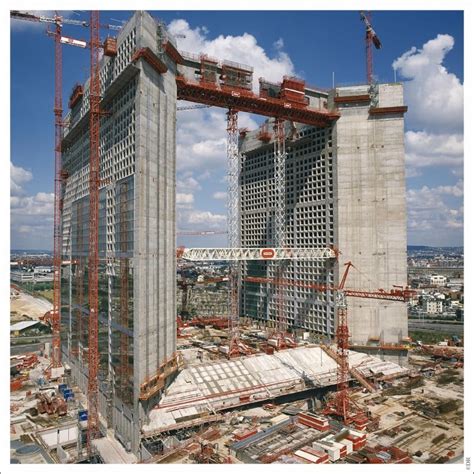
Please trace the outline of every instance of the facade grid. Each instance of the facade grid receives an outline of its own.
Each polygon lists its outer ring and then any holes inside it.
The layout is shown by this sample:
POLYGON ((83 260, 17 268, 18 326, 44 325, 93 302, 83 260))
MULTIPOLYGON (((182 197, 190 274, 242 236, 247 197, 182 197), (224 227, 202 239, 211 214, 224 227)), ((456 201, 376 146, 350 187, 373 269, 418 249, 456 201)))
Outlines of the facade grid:
MULTIPOLYGON (((286 142, 286 246, 299 248, 326 247, 334 245, 334 198, 332 138, 331 129, 317 128, 298 125, 286 142)), ((273 148, 273 143, 263 144, 258 140, 256 133, 250 133, 240 144, 242 167, 240 185, 241 198, 240 229, 243 247, 269 247, 274 240, 275 224, 275 209, 278 193, 283 191, 276 188, 274 176, 275 166, 273 148)), ((288 327, 297 331, 310 329, 321 334, 334 335, 334 311, 333 298, 330 292, 318 293, 310 289, 286 286, 283 290, 284 311, 288 327)), ((245 276, 263 276, 276 279, 276 265, 271 262, 248 262, 243 265, 243 276, 241 306, 241 314, 258 320, 267 325, 274 326, 277 316, 277 291, 276 285, 245 282, 245 276)), ((284 264, 282 278, 286 280, 294 280, 331 285, 334 280, 334 272, 325 262, 294 261, 284 264)), ((286 125, 286 137, 290 136, 289 124, 286 125)))
MULTIPOLYGON (((101 109, 105 111, 101 118, 100 131, 99 272, 99 411, 104 429, 112 430, 126 448, 138 454, 140 443, 140 429, 153 405, 153 400, 140 401, 141 386, 155 376, 162 362, 172 357, 176 349, 175 240, 175 172, 176 64, 161 53, 162 28, 147 12, 138 11, 122 28, 117 38, 117 56, 111 57, 103 56, 100 63, 101 109), (150 48, 166 65, 169 71, 161 75, 144 60, 132 61, 134 53, 141 48, 150 48)), ((89 79, 84 84, 82 98, 74 104, 66 118, 62 144, 63 170, 68 174, 63 191, 63 255, 62 280, 61 336, 63 359, 71 368, 72 377, 83 391, 87 392, 88 360, 88 271, 89 232, 89 79)))

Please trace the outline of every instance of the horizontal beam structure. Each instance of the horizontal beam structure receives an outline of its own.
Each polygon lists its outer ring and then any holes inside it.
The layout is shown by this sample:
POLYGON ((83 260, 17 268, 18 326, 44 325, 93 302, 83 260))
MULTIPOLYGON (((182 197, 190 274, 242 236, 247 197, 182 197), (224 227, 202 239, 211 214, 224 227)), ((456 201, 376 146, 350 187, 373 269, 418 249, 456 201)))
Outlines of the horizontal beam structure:
POLYGON ((335 96, 334 98, 334 102, 337 103, 347 103, 362 102, 366 102, 370 101, 370 95, 368 94, 364 94, 360 95, 342 96, 335 96))
POLYGON ((227 87, 225 86, 219 87, 214 84, 198 83, 188 81, 182 76, 177 76, 176 79, 178 95, 178 99, 214 106, 262 115, 270 117, 277 117, 283 119, 318 127, 326 127, 339 118, 339 114, 325 110, 311 108, 306 106, 288 102, 283 99, 260 97, 251 92, 244 89, 227 87))
MULTIPOLYGON (((414 290, 406 289, 395 289, 390 291, 386 291, 381 289, 376 291, 364 290, 357 290, 345 289, 342 290, 347 297, 355 297, 394 301, 406 301, 415 294, 414 290)), ((314 283, 295 280, 275 279, 273 278, 249 276, 243 278, 244 282, 263 284, 271 284, 283 286, 306 288, 321 292, 330 291, 338 291, 338 288, 334 286, 318 284, 314 283)))
POLYGON ((132 63, 142 58, 152 66, 159 74, 163 74, 167 72, 168 68, 154 52, 150 48, 147 47, 136 50, 131 59, 132 63))
POLYGON ((358 297, 362 298, 375 299, 397 301, 407 301, 412 295, 414 291, 406 290, 396 290, 386 291, 382 290, 376 291, 366 291, 345 289, 344 292, 347 297, 358 297))
POLYGON ((194 261, 237 261, 260 260, 313 260, 336 259, 336 252, 331 248, 180 248, 177 252, 177 257, 187 260, 194 261))
POLYGON ((408 106, 391 106, 387 107, 374 107, 369 109, 369 114, 372 115, 396 114, 403 114, 407 112, 408 108, 408 106))

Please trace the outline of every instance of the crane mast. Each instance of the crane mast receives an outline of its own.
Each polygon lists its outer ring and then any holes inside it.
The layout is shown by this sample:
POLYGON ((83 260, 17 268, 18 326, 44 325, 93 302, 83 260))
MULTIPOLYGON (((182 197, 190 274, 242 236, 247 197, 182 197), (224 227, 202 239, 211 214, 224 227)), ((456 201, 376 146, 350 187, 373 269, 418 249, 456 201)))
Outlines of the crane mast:
MULTIPOLYGON (((53 308, 51 313, 52 333, 52 352, 50 368, 61 368, 61 341, 60 337, 61 319, 61 279, 62 249, 62 195, 63 183, 68 176, 62 169, 62 134, 64 123, 63 119, 62 90, 62 43, 83 48, 92 46, 86 42, 63 36, 62 31, 63 24, 89 28, 90 24, 86 21, 64 18, 57 14, 51 17, 15 10, 10 11, 10 17, 17 20, 54 25, 54 31, 47 30, 48 35, 54 38, 54 69, 54 105, 55 139, 54 152, 55 156, 54 163, 54 206, 53 241, 53 308)), ((98 25, 112 30, 120 30, 121 26, 113 25, 98 25)), ((97 48, 101 47, 97 37, 97 48)))
POLYGON ((99 11, 91 11, 90 28, 90 113, 89 119, 90 137, 89 194, 90 203, 89 250, 88 271, 89 279, 89 336, 88 369, 89 373, 88 382, 88 418, 87 441, 87 451, 91 455, 92 441, 96 438, 99 431, 98 406, 98 372, 99 366, 98 343, 98 240, 99 214, 99 175, 100 167, 99 144, 100 122, 100 88, 99 65, 99 49, 100 45, 99 28, 99 11))
POLYGON ((55 127, 55 151, 54 206, 53 257, 53 298, 52 321, 52 353, 51 364, 52 368, 57 368, 61 367, 60 327, 61 323, 61 271, 62 249, 62 228, 61 224, 62 204, 62 157, 61 152, 62 128, 63 124, 62 117, 63 112, 62 105, 62 65, 61 24, 59 20, 55 23, 54 41, 55 49, 55 92, 54 105, 55 127))
POLYGON ((372 84, 374 79, 373 76, 373 68, 372 47, 372 43, 376 49, 381 49, 382 44, 375 31, 371 23, 371 16, 369 12, 365 13, 362 10, 360 13, 361 21, 363 21, 366 28, 365 35, 366 59, 366 66, 367 80, 368 84, 372 84))

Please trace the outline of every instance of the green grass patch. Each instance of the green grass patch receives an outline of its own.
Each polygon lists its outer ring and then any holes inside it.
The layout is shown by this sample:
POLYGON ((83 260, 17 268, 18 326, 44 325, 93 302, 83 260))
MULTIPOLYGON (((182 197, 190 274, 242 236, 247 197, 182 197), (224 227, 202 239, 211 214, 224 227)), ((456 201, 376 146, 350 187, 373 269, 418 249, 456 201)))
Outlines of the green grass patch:
POLYGON ((444 333, 418 331, 409 331, 409 337, 414 341, 421 341, 425 344, 436 344, 440 342, 445 340, 448 336, 444 333))

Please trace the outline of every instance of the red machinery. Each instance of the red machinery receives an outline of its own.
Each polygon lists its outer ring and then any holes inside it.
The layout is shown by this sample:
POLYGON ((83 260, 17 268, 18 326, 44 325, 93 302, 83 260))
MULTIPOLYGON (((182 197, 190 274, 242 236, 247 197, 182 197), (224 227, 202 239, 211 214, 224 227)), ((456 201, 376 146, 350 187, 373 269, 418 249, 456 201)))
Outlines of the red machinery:
POLYGON ((38 400, 37 405, 37 409, 40 414, 45 414, 51 415, 56 414, 59 416, 63 416, 67 414, 67 403, 59 397, 55 396, 51 397, 44 393, 37 393, 36 397, 38 400))
POLYGON ((372 27, 371 22, 370 13, 360 12, 361 19, 364 23, 366 28, 365 40, 366 46, 366 58, 367 80, 368 84, 372 84, 373 80, 373 70, 372 47, 372 43, 376 49, 381 49, 382 45, 380 40, 372 27))
POLYGON ((89 210, 89 253, 88 264, 89 286, 89 340, 88 363, 88 414, 87 447, 88 453, 92 452, 92 440, 96 438, 99 432, 98 395, 98 373, 99 365, 98 342, 98 244, 99 218, 99 203, 100 163, 99 146, 100 124, 100 98, 99 55, 100 42, 99 29, 99 11, 91 11, 90 18, 90 107, 89 126, 90 132, 89 149, 90 157, 89 180, 89 197, 90 201, 89 210))
POLYGON ((355 413, 351 413, 350 404, 350 400, 348 394, 348 382, 350 370, 348 361, 349 339, 350 336, 347 321, 347 296, 353 297, 379 299, 404 302, 409 300, 414 292, 408 288, 399 288, 388 291, 380 289, 376 291, 369 291, 346 289, 345 286, 349 270, 353 265, 350 261, 345 264, 346 268, 340 283, 337 287, 302 282, 261 277, 246 277, 244 281, 256 283, 270 283, 278 285, 295 286, 313 289, 317 291, 334 291, 336 295, 337 319, 336 339, 337 345, 337 349, 336 353, 330 355, 338 361, 337 370, 337 392, 334 402, 329 405, 326 412, 340 416, 346 422, 356 421, 357 423, 362 422, 361 417, 360 410, 355 410, 355 413))

